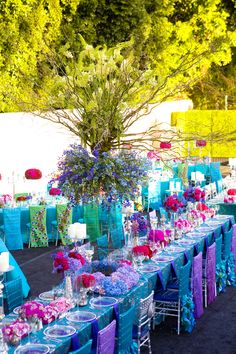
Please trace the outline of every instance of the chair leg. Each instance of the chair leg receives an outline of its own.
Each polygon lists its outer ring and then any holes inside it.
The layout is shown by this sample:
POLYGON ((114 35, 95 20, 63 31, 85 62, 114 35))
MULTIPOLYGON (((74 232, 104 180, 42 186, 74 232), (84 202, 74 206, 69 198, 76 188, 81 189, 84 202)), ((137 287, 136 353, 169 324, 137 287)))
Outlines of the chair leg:
POLYGON ((149 354, 152 354, 151 342, 150 337, 150 332, 148 335, 148 344, 149 354))
POLYGON ((178 306, 178 320, 177 333, 179 336, 180 332, 180 328, 181 316, 181 304, 179 299, 178 306))

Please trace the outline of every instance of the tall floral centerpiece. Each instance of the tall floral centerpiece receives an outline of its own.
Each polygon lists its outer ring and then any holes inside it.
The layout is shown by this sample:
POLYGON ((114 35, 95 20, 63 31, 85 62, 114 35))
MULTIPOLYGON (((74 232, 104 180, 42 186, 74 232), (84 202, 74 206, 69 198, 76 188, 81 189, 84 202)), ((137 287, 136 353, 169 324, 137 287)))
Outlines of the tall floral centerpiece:
MULTIPOLYGON (((111 215, 108 212, 117 213, 117 205, 121 205, 124 200, 134 200, 138 191, 138 185, 146 180, 150 163, 146 158, 141 157, 139 153, 131 150, 112 151, 103 151, 96 149, 90 152, 78 144, 72 144, 63 154, 58 164, 59 177, 51 183, 58 182, 58 187, 62 192, 73 204, 77 204, 81 202, 86 206, 94 207, 90 213, 90 218, 92 214, 93 222, 98 216, 98 206, 102 206, 107 211, 107 215, 111 215)), ((90 239, 95 240, 100 233, 100 229, 95 229, 94 224, 90 229, 91 220, 85 220, 88 228, 88 235, 90 235, 90 239)), ((111 217, 107 224, 113 219, 111 217)), ((116 225, 107 225, 114 227, 116 225)))

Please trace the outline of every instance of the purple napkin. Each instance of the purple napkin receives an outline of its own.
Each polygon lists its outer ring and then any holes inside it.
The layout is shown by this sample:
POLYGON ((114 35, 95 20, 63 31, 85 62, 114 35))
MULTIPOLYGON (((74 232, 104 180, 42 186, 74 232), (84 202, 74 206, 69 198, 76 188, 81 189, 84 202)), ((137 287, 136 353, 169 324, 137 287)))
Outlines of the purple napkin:
POLYGON ((70 351, 74 351, 80 348, 79 337, 78 338, 78 334, 77 332, 75 333, 71 336, 71 340, 70 351))
POLYGON ((157 271, 157 277, 156 286, 157 290, 160 286, 158 285, 161 285, 162 289, 165 289, 165 287, 163 279, 162 273, 161 271, 157 271))
POLYGON ((97 319, 95 317, 95 319, 91 321, 91 336, 93 341, 92 342, 92 348, 93 350, 96 349, 97 345, 97 339, 99 328, 97 319))

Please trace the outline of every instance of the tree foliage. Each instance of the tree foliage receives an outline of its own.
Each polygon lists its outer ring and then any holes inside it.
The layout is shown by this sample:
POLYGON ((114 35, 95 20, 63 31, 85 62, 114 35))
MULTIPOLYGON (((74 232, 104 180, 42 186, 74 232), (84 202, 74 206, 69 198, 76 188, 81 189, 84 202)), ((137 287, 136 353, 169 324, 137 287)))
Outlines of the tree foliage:
MULTIPOLYGON (((2 33, 0 59, 0 111, 26 110, 50 110, 50 119, 65 126, 77 135, 81 136, 83 143, 93 148, 99 145, 102 151, 107 151, 113 146, 120 146, 125 141, 133 141, 134 137, 125 136, 127 129, 142 115, 146 114, 150 103, 157 104, 170 98, 187 95, 189 88, 205 75, 211 66, 225 65, 231 61, 231 48, 235 43, 235 29, 229 18, 233 6, 226 6, 223 0, 143 0, 126 1, 84 0, 8 0, 0 4, 0 16, 2 33), (74 114, 68 114, 67 109, 72 109, 74 114)), ((152 127, 150 131, 136 136, 135 141, 140 143, 147 139, 158 139, 158 127, 152 127)))

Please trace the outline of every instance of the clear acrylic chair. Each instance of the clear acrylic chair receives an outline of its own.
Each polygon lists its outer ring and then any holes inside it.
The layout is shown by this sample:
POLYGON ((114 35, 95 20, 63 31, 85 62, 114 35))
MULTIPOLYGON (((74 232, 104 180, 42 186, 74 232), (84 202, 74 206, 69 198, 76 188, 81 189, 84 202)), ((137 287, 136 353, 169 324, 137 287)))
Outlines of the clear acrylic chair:
POLYGON ((133 327, 133 339, 137 342, 138 346, 138 353, 140 353, 140 350, 142 346, 146 346, 149 350, 149 354, 151 354, 152 353, 150 336, 151 322, 154 314, 154 302, 153 304, 154 291, 152 291, 149 296, 145 298, 140 300, 140 301, 137 318, 133 327))
POLYGON ((92 345, 92 339, 90 340, 84 345, 80 348, 74 351, 69 352, 68 354, 90 354, 92 345))
POLYGON ((185 265, 181 267, 178 279, 178 287, 170 288, 165 289, 167 290, 161 290, 154 293, 154 298, 155 310, 153 322, 153 327, 155 327, 155 318, 159 316, 165 316, 177 317, 177 331, 178 335, 180 334, 181 314, 181 310, 182 306, 181 301, 184 296, 189 294, 190 290, 190 275, 191 263, 189 260, 185 265))
POLYGON ((110 324, 103 329, 98 332, 97 343, 97 347, 96 354, 114 354, 115 346, 115 338, 116 324, 116 320, 113 320, 110 324))
POLYGON ((5 296, 7 307, 8 312, 12 312, 14 308, 21 305, 23 302, 23 297, 22 282, 20 278, 19 277, 12 280, 8 281, 4 283, 4 288, 5 296))
POLYGON ((215 300, 216 294, 216 244, 215 241, 212 245, 207 248, 206 259, 203 266, 203 280, 202 282, 203 286, 202 291, 203 289, 204 301, 204 306, 205 308, 211 303, 215 300))

